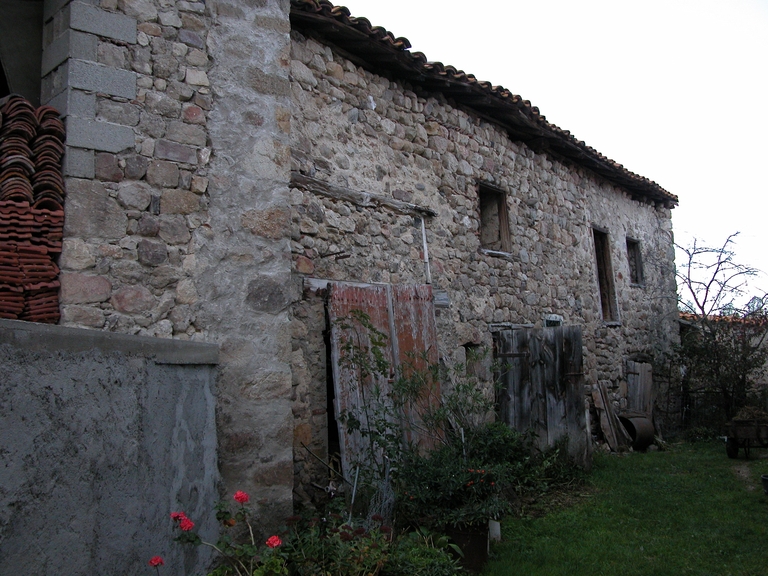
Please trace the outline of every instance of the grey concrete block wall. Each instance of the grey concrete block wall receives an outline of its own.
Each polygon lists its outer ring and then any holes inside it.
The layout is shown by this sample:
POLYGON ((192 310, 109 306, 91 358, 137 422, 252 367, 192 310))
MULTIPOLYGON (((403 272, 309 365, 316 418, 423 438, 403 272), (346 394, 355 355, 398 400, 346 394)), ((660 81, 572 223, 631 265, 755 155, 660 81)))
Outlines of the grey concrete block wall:
POLYGON ((137 44, 137 21, 133 17, 103 9, 92 2, 79 2, 50 1, 45 4, 44 46, 42 61, 42 102, 56 107, 67 119, 66 156, 64 170, 67 176, 93 178, 95 173, 93 154, 85 155, 79 150, 99 151, 115 153, 134 147, 136 143, 132 128, 113 122, 93 122, 96 112, 96 99, 94 95, 98 93, 124 100, 136 98, 137 92, 137 75, 135 71, 125 69, 111 61, 101 62, 99 48, 101 42, 114 42, 116 46, 129 46, 137 44))
POLYGON ((112 95, 130 99, 136 97, 136 73, 82 60, 70 59, 67 83, 68 87, 97 92, 102 92, 112 95))
POLYGON ((67 135, 67 143, 73 147, 111 152, 118 152, 134 146, 134 131, 129 127, 70 116, 66 121, 67 135))
POLYGON ((97 7, 80 2, 73 2, 70 6, 70 25, 72 29, 90 33, 131 44, 136 43, 137 35, 137 23, 135 19, 125 15, 108 12, 97 7))
POLYGON ((212 345, 155 339, 4 320, 0 322, 0 361, 4 369, 0 396, 0 574, 65 574, 69 576, 103 574, 148 574, 147 559, 160 554, 165 560, 164 574, 188 575, 204 573, 211 558, 207 548, 177 544, 170 512, 184 510, 207 541, 216 540, 217 527, 212 509, 218 499, 214 388, 218 348, 212 345))
POLYGON ((72 30, 69 30, 57 38, 48 46, 43 54, 42 65, 42 75, 45 76, 69 58, 74 58, 95 61, 97 57, 97 52, 98 38, 94 35, 90 34, 86 34, 72 30))

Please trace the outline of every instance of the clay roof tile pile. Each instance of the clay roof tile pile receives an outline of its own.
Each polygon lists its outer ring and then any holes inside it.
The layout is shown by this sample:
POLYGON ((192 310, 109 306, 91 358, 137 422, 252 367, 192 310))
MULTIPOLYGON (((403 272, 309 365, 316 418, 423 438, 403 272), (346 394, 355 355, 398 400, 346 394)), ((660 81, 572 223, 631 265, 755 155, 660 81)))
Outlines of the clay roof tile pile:
POLYGON ((0 100, 0 318, 21 319, 40 322, 55 323, 59 321, 58 280, 59 270, 54 261, 55 256, 61 252, 64 217, 63 205, 65 190, 61 167, 64 150, 64 125, 55 109, 45 105, 36 109, 23 97, 12 95, 0 100))
POLYGON ((291 0, 291 18, 292 26, 322 37, 344 51, 343 55, 351 59, 357 64, 378 73, 389 73, 432 92, 439 92, 472 109, 481 116, 504 127, 512 139, 525 142, 533 148, 552 152, 587 168, 625 189, 636 199, 659 203, 670 208, 677 204, 678 198, 649 179, 633 173, 576 138, 567 131, 547 121, 537 107, 503 87, 479 80, 470 74, 439 62, 429 62, 423 52, 409 52, 411 45, 407 38, 397 37, 379 26, 374 26, 365 18, 351 16, 347 7, 333 5, 329 0, 291 0))

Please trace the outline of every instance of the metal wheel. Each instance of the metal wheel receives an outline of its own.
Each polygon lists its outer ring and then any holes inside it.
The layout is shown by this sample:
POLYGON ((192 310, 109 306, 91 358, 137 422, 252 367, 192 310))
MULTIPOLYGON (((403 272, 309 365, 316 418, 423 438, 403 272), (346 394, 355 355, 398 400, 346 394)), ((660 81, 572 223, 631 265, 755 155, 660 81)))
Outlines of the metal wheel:
POLYGON ((726 452, 728 457, 732 459, 738 457, 739 445, 737 438, 732 438, 728 437, 726 443, 726 452))

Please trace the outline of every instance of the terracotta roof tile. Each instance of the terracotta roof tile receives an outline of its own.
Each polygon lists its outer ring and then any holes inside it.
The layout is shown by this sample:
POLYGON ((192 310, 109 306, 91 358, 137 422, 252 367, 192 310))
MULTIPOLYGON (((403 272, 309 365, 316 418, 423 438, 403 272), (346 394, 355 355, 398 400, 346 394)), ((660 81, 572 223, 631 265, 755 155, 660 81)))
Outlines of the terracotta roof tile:
POLYGON ((311 30, 340 48, 358 64, 374 71, 386 71, 432 92, 440 92, 477 112, 483 117, 504 127, 513 139, 523 141, 535 149, 553 152, 589 169, 629 191, 634 197, 660 203, 670 208, 678 203, 677 197, 649 179, 633 173, 620 164, 606 157, 571 134, 546 120, 537 107, 502 86, 479 80, 473 75, 440 62, 429 62, 423 52, 409 52, 411 45, 406 38, 398 37, 381 27, 373 26, 365 17, 352 17, 347 7, 334 5, 327 0, 291 0, 291 24, 298 29, 311 30))

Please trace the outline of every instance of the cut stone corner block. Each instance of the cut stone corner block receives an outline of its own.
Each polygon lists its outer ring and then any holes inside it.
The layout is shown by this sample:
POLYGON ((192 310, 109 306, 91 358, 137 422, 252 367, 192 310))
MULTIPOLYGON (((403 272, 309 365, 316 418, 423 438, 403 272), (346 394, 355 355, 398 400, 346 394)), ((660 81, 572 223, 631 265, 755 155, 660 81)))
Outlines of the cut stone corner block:
POLYGON ((116 124, 71 116, 66 118, 67 136, 66 146, 71 147, 116 153, 120 152, 135 145, 135 135, 132 128, 116 124))

